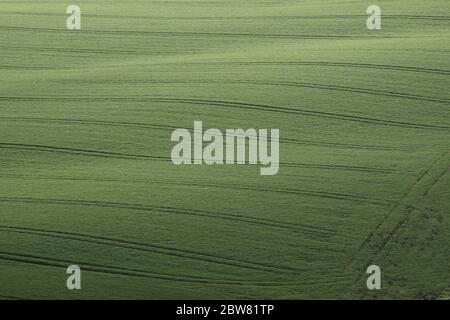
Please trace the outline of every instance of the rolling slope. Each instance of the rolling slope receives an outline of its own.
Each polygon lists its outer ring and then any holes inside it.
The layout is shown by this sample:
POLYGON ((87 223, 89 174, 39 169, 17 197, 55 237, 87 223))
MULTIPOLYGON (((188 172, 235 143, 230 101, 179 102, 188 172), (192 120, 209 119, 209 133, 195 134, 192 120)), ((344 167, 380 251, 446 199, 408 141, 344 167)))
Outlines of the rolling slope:
POLYGON ((194 1, 75 1, 81 8, 82 30, 66 31, 66 1, 1 1, 0 14, 0 298, 39 299, 257 299, 326 299, 448 298, 450 244, 450 141, 450 3, 446 0, 377 1, 382 10, 382 30, 368 31, 366 25, 368 1, 194 1), (259 176, 259 166, 176 166, 171 163, 171 132, 178 127, 193 130, 194 120, 202 120, 204 128, 280 128, 280 172, 274 176, 259 176), (367 291, 365 268, 372 263, 382 267, 382 291, 367 291), (67 291, 65 267, 73 263, 82 267, 82 290, 67 291))

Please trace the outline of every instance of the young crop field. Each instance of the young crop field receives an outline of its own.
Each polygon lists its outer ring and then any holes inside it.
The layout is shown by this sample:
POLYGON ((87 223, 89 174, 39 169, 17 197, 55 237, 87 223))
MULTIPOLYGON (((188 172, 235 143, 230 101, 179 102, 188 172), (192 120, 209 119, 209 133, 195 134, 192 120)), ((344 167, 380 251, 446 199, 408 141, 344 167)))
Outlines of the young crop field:
POLYGON ((141 1, 135 0, 1 1, 0 6, 0 299, 449 299, 450 271, 450 1, 444 0, 312 1, 201 0, 141 1), (193 133, 194 121, 203 121, 203 128, 279 129, 279 171, 273 175, 260 175, 261 165, 175 165, 171 159, 173 130, 183 127, 193 133), (82 271, 82 290, 67 290, 67 266, 78 265, 82 271), (74 3, 81 8, 81 30, 68 30, 66 7, 74 3), (367 7, 374 3, 381 8, 381 30, 367 29, 367 7), (367 290, 368 265, 381 267, 381 290, 367 290))

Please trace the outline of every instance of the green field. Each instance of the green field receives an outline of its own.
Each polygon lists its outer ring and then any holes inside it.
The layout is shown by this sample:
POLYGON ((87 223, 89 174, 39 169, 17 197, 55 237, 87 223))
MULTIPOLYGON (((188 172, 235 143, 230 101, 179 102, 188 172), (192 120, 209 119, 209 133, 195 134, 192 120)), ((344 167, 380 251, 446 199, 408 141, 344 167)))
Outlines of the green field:
POLYGON ((450 4, 449 0, 376 0, 382 11, 382 30, 368 30, 366 8, 374 2, 353 0, 257 1, 250 0, 96 1, 0 1, 0 298, 51 299, 325 299, 449 298, 450 270, 450 4), (176 128, 193 129, 194 120, 203 121, 204 128, 278 128, 280 132, 280 171, 275 176, 260 176, 260 165, 174 165, 171 161, 171 132, 176 128), (66 267, 74 263, 82 268, 82 290, 66 289, 66 267), (367 290, 365 268, 372 264, 381 266, 382 290, 367 290), (81 6, 81 31, 66 29, 66 8, 70 3, 81 6))

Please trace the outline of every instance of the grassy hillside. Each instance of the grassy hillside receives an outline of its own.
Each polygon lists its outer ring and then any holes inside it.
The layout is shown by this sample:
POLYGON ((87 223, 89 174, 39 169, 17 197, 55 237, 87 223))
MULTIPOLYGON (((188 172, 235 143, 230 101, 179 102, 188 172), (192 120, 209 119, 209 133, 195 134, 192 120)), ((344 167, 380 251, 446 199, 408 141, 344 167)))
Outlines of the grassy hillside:
POLYGON ((366 25, 368 1, 243 1, 237 0, 133 1, 75 1, 82 10, 81 31, 66 30, 66 1, 0 1, 0 298, 134 298, 138 299, 177 298, 340 298, 448 298, 450 259, 450 90, 450 4, 448 0, 381 0, 376 3, 382 10, 382 30, 368 31, 366 25), (194 120, 202 120, 204 128, 280 128, 280 172, 274 176, 259 176, 259 166, 174 166, 170 160, 170 133, 176 128, 193 129, 194 120), (365 268, 372 263, 381 266, 382 291, 367 291, 365 268), (71 263, 82 268, 82 290, 66 290, 66 268, 71 263))

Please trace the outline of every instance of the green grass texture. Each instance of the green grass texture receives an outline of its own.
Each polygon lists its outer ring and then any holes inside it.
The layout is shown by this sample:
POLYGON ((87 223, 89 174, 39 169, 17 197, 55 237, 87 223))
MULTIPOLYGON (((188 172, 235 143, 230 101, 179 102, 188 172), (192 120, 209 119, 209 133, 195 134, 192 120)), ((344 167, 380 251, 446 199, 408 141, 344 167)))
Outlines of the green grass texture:
POLYGON ((22 1, 0 1, 0 299, 442 299, 448 299, 450 275, 450 91, 450 4, 449 0, 306 1, 202 0, 144 1, 130 0, 22 1), (174 165, 171 161, 171 132, 178 127, 192 130, 195 120, 203 121, 203 128, 276 128, 280 130, 280 169, 276 176, 260 176, 260 165, 174 165), (368 30, 366 8, 373 3, 382 8, 382 30, 368 30), (81 9, 81 30, 66 30, 67 5, 76 3, 81 9), (82 290, 68 290, 66 268, 73 263, 82 269, 82 290), (373 263, 381 267, 381 290, 368 290, 366 268, 373 263))

